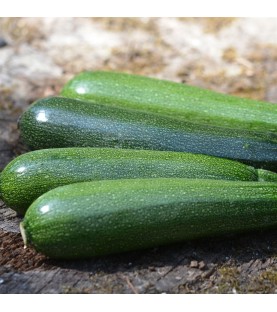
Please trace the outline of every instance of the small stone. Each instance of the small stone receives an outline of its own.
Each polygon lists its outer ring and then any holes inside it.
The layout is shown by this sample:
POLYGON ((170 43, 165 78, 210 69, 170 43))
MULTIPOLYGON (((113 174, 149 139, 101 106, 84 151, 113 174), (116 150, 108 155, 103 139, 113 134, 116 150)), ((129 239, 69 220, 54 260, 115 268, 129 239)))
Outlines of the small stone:
POLYGON ((190 267, 193 268, 198 268, 198 261, 194 260, 193 259, 190 263, 190 267))
POLYGON ((205 269, 206 265, 204 261, 200 261, 199 264, 199 269, 201 270, 205 269))

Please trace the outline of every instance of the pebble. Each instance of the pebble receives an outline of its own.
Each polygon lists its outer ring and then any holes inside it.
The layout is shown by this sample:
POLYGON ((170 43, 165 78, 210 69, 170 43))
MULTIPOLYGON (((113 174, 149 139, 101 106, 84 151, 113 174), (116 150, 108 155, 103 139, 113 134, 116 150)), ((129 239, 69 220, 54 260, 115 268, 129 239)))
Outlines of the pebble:
POLYGON ((190 267, 193 268, 197 268, 201 270, 203 270, 206 266, 205 262, 203 261, 197 262, 199 261, 193 260, 190 262, 190 267))
POLYGON ((198 261, 194 260, 193 259, 190 263, 190 267, 193 268, 198 268, 198 261))
POLYGON ((200 261, 199 264, 199 269, 201 270, 205 269, 206 265, 204 261, 200 261))

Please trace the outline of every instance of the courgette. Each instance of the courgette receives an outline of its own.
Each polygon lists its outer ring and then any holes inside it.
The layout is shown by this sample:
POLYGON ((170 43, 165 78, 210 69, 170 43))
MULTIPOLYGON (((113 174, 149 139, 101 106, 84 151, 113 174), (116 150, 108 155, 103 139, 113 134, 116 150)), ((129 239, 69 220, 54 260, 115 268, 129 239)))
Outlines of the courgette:
POLYGON ((33 245, 36 250, 52 258, 59 258, 68 259, 85 258, 147 248, 181 241, 231 233, 237 233, 260 229, 277 228, 277 183, 271 183, 188 179, 166 178, 156 179, 137 179, 107 180, 77 183, 59 187, 44 194, 35 201, 27 211, 24 219, 20 226, 25 245, 33 245))
POLYGON ((24 215, 26 210, 36 198, 53 188, 64 185, 78 182, 107 179, 166 177, 217 179, 251 181, 256 181, 260 180, 260 172, 262 181, 273 181, 277 182, 277 174, 262 169, 258 169, 230 160, 198 154, 160 151, 132 150, 105 148, 79 148, 60 148, 39 150, 26 153, 16 158, 7 165, 3 171, 1 177, 1 191, 4 202, 20 214, 24 215))
POLYGON ((24 112, 19 121, 22 138, 31 149, 40 149, 60 147, 104 147, 160 150, 187 152, 210 155, 237 160, 258 167, 270 170, 277 171, 277 135, 271 132, 258 132, 201 125, 155 114, 98 104, 86 102, 74 99, 59 97, 49 97, 37 101, 24 112))
POLYGON ((197 87, 169 81, 123 73, 99 71, 93 72, 84 72, 77 75, 65 85, 61 92, 62 96, 92 101, 101 104, 106 104, 156 113, 188 121, 236 129, 254 130, 264 132, 273 132, 277 133, 277 106, 271 103, 227 95, 197 87))

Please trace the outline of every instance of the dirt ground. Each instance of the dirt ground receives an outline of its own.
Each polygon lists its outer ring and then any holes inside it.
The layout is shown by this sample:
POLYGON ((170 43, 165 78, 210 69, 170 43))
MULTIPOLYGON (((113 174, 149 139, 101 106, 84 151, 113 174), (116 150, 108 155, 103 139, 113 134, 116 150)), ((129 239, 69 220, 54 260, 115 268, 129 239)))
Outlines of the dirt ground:
MULTIPOLYGON (((30 103, 41 97, 57 94, 64 83, 75 74, 84 70, 113 70, 146 75, 186 83, 241 96, 277 103, 277 18, 263 18, 0 18, 0 171, 16 156, 28 150, 21 141, 17 126, 17 119, 30 103)), ((0 200, 0 293, 277 293, 277 231, 256 232, 238 236, 230 236, 184 243, 141 251, 82 261, 53 261, 37 253, 30 248, 24 249, 18 226, 20 218, 0 200)))

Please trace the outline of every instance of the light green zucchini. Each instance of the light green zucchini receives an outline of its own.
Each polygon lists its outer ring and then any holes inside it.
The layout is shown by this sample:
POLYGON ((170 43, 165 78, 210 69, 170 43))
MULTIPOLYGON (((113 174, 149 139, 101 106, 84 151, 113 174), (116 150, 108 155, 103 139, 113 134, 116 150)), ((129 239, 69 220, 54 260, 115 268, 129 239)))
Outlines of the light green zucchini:
POLYGON ((21 231, 26 246, 31 245, 38 251, 52 258, 69 259, 86 258, 153 247, 176 242, 231 233, 236 233, 256 230, 277 228, 277 183, 271 183, 213 180, 165 178, 155 179, 137 179, 107 180, 77 183, 56 188, 39 197, 29 208, 21 225, 21 231))
POLYGON ((83 72, 77 75, 65 85, 61 92, 62 96, 92 101, 99 104, 106 104, 115 106, 160 114, 195 123, 224 127, 234 129, 254 130, 263 132, 273 132, 277 133, 277 105, 266 102, 232 96, 201 88, 180 83, 124 73, 99 71, 92 72, 83 72))
POLYGON ((53 188, 64 185, 78 182, 107 179, 172 177, 187 178, 255 181, 259 180, 277 182, 277 174, 264 170, 251 167, 241 163, 221 158, 198 154, 176 152, 141 150, 111 149, 113 148, 79 148, 60 148, 39 150, 26 153, 16 158, 7 165, 0 176, 2 197, 5 203, 23 216, 26 210, 36 198, 53 188))

